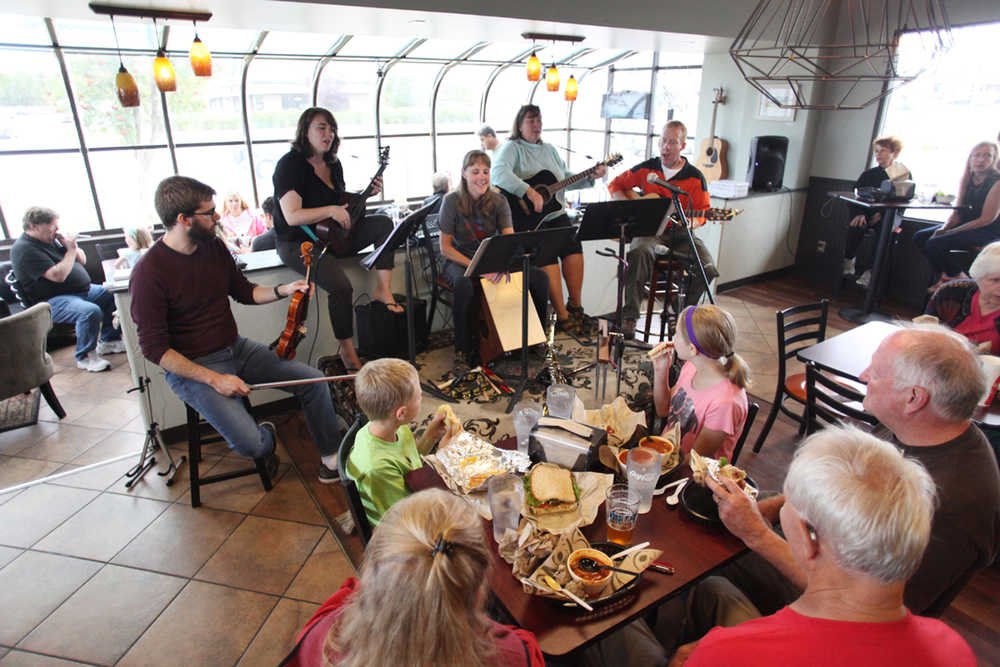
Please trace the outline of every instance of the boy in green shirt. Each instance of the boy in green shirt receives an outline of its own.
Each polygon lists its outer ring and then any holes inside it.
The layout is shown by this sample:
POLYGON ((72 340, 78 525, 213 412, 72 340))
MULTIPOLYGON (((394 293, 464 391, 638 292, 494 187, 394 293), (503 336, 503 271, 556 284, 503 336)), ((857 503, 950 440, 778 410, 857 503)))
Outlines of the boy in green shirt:
POLYGON ((435 414, 418 443, 408 425, 420 412, 422 394, 416 369, 406 361, 393 358, 382 358, 365 363, 355 378, 355 390, 359 406, 369 419, 369 423, 360 429, 348 459, 347 472, 357 485, 367 517, 372 526, 376 526, 390 506, 410 493, 405 484, 405 474, 424 465, 419 455, 428 453, 445 432, 445 415, 440 412, 435 414))

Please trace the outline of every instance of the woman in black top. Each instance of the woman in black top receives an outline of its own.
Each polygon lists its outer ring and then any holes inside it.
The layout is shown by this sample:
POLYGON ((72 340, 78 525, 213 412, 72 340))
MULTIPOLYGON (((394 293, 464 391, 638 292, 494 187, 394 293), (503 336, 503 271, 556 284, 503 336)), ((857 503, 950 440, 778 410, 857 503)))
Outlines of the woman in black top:
POLYGON ((984 141, 975 145, 970 154, 959 189, 958 202, 960 208, 955 210, 944 225, 919 231, 914 234, 914 243, 921 248, 935 269, 941 272, 941 279, 931 290, 950 280, 963 276, 963 267, 959 260, 950 255, 950 250, 968 250, 1000 239, 1000 171, 996 166, 999 148, 996 142, 984 141))
MULTIPOLYGON (((903 146, 902 141, 892 135, 876 139, 873 143, 876 166, 864 171, 856 181, 855 188, 870 187, 878 188, 885 179, 895 181, 913 179, 910 171, 901 163, 896 161, 903 146)), ((866 266, 859 272, 855 262, 858 249, 868 229, 882 220, 880 212, 853 205, 848 205, 850 220, 846 235, 843 270, 843 275, 851 277, 859 275, 858 281, 865 288, 870 277, 870 268, 866 266)))
MULTIPOLYGON (((274 217, 277 252, 286 265, 304 275, 305 269, 300 253, 301 242, 313 239, 301 229, 330 218, 346 230, 352 223, 346 206, 338 204, 345 191, 343 167, 337 156, 340 140, 335 119, 327 109, 310 107, 300 116, 291 150, 278 161, 273 177, 274 197, 278 204, 274 217)), ((348 370, 358 369, 361 365, 353 343, 353 287, 336 259, 329 253, 313 264, 311 274, 317 285, 327 291, 330 317, 334 333, 341 345, 341 357, 348 370)), ((353 238, 350 255, 373 243, 378 247, 392 230, 392 221, 386 216, 367 216, 353 238)), ((392 312, 402 312, 402 307, 395 303, 390 287, 393 259, 391 253, 376 264, 377 282, 373 298, 384 303, 392 312)), ((374 194, 381 192, 381 178, 375 182, 374 194)))

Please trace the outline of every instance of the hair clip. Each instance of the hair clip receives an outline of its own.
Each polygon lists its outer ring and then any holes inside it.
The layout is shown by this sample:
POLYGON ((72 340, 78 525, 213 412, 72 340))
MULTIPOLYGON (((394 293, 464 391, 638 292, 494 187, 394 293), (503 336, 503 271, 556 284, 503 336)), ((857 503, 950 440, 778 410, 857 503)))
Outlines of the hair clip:
POLYGON ((444 539, 443 535, 439 535, 436 540, 431 552, 432 559, 439 553, 443 553, 448 555, 453 551, 454 543, 444 539))

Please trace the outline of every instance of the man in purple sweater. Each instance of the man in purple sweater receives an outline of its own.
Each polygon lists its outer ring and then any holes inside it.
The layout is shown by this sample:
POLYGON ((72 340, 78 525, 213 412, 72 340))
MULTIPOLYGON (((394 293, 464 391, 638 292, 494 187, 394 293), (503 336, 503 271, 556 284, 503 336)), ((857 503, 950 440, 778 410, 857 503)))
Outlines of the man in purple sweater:
MULTIPOLYGON (((281 359, 266 346, 240 336, 229 303, 229 296, 242 304, 266 304, 310 288, 305 280, 269 287, 249 283, 214 230, 219 219, 213 197, 216 191, 199 181, 180 175, 162 180, 155 193, 155 208, 168 232, 137 263, 130 278, 131 314, 137 326, 140 347, 144 356, 164 369, 166 382, 179 397, 199 412, 225 439, 235 453, 264 460, 270 470, 276 469, 276 431, 271 423, 256 424, 239 398, 248 395, 250 383, 322 377, 318 370, 301 363, 281 359)), ((308 428, 321 457, 320 482, 336 481, 336 455, 342 432, 326 385, 321 382, 285 388, 298 397, 306 417, 308 428)))

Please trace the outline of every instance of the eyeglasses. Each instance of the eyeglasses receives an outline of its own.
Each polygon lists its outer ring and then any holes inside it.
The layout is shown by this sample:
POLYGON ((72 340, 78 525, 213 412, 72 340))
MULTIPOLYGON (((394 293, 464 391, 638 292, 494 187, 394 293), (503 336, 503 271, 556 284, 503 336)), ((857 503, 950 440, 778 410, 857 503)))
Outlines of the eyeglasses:
POLYGON ((193 217, 201 215, 206 216, 214 216, 216 212, 215 208, 205 211, 190 211, 186 213, 189 217, 193 217))

